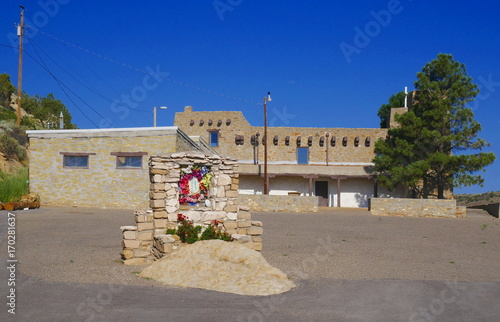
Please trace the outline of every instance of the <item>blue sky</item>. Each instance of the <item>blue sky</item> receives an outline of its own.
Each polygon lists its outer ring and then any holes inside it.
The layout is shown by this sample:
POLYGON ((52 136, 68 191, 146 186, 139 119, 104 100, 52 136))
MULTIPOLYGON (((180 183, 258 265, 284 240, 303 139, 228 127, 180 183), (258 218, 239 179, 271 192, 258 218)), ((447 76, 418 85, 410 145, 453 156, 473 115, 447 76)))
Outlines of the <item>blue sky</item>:
MULTIPOLYGON (((215 0, 151 1, 147 2, 117 1, 40 0, 22 2, 26 9, 26 23, 30 26, 25 45, 23 89, 32 95, 53 93, 67 105, 79 128, 152 126, 154 106, 168 106, 167 110, 158 110, 158 126, 172 125, 174 114, 190 104, 196 110, 242 110, 252 125, 262 125, 262 99, 270 90, 274 100, 268 105, 270 122, 276 126, 335 127, 363 128, 378 127, 377 109, 392 95, 407 86, 412 89, 418 72, 439 53, 450 53, 467 67, 468 73, 481 88, 481 94, 473 105, 476 119, 484 126, 480 136, 492 144, 488 151, 494 151, 500 158, 500 138, 497 130, 500 126, 500 41, 500 4, 496 1, 426 1, 422 0, 358 1, 311 1, 215 0)), ((17 47, 14 24, 19 21, 19 2, 4 1, 0 15, 0 44, 17 47)), ((457 189, 458 193, 475 193, 500 190, 500 160, 487 168, 485 186, 457 189)), ((0 46, 0 73, 8 73, 17 85, 17 49, 0 46)))

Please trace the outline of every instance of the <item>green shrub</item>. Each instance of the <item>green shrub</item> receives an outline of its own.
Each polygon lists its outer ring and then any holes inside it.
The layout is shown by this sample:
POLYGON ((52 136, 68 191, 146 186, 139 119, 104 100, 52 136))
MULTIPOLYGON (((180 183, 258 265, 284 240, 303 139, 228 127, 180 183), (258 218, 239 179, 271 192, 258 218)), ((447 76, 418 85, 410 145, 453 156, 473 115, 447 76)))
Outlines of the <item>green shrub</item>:
POLYGON ((28 184, 29 175, 28 168, 23 168, 16 173, 10 175, 2 172, 0 172, 0 202, 4 203, 14 201, 20 201, 21 197, 29 192, 29 182, 28 184))
POLYGON ((202 226, 194 226, 193 222, 188 220, 187 217, 181 214, 178 214, 178 220, 179 224, 177 230, 173 229, 168 229, 166 234, 174 234, 178 235, 181 241, 186 243, 191 244, 199 240, 220 239, 226 241, 231 241, 232 239, 230 235, 221 229, 220 222, 216 220, 212 221, 208 227, 202 232, 202 226))
POLYGON ((16 121, 17 117, 16 112, 8 108, 2 107, 0 107, 0 120, 3 120, 16 121))
POLYGON ((20 145, 17 146, 16 154, 18 158, 19 161, 23 161, 27 159, 28 157, 26 148, 20 145))
POLYGON ((0 152, 4 154, 7 159, 10 160, 15 156, 17 156, 18 142, 18 141, 6 133, 4 133, 0 135, 0 152))
POLYGON ((231 236, 220 227, 220 222, 216 220, 215 220, 210 223, 210 224, 203 232, 200 238, 200 240, 204 240, 219 239, 226 241, 230 241, 232 240, 231 236))

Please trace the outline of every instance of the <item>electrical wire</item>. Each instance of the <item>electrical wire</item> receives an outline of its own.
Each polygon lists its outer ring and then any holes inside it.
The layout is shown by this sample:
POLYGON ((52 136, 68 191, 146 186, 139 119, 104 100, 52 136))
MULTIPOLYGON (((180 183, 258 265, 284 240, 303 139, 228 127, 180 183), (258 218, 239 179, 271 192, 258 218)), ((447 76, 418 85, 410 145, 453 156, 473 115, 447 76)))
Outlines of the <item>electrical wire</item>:
MULTIPOLYGON (((59 64, 49 55, 37 44, 30 37, 30 44, 34 47, 36 46, 43 53, 57 66, 62 70, 68 75, 81 85, 98 96, 111 103, 113 103, 117 105, 118 106, 122 106, 138 112, 150 113, 150 111, 143 110, 134 108, 128 107, 122 104, 116 104, 115 100, 113 100, 105 96, 99 92, 88 86, 81 81, 70 73, 64 68, 59 64)), ((36 49, 35 47, 35 51, 37 51, 36 49)))
MULTIPOLYGON (((104 119, 104 116, 103 116, 91 106, 87 103, 79 96, 58 78, 53 74, 43 60, 34 46, 33 47, 41 62, 37 61, 30 53, 25 50, 22 51, 30 57, 37 63, 52 76, 61 89, 67 97, 82 114, 86 118, 97 128, 99 127, 90 117, 86 115, 83 111, 70 96, 66 91, 65 87, 74 95, 81 101, 86 105, 99 116, 104 119)), ((31 37, 30 39, 28 35, 28 39, 31 41, 31 37)))
POLYGON ((27 27, 37 31, 49 37, 54 39, 67 45, 83 51, 100 58, 122 66, 142 73, 156 77, 159 77, 172 83, 180 85, 185 87, 194 89, 199 91, 204 92, 218 96, 227 98, 251 104, 262 105, 262 103, 258 103, 245 99, 234 96, 228 95, 215 91, 196 86, 180 81, 175 80, 161 75, 154 74, 149 72, 119 61, 97 53, 79 46, 71 43, 55 36, 38 29, 34 27, 29 25, 24 25, 27 27))

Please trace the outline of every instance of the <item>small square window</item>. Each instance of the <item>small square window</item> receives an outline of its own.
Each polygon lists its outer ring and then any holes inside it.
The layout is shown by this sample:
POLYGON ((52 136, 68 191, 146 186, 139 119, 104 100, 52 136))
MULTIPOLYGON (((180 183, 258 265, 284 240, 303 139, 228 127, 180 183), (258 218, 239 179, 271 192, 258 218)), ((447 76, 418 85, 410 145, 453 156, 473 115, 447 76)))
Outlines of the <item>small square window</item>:
POLYGON ((80 156, 64 155, 63 162, 63 166, 66 168, 88 168, 89 166, 89 156, 80 156))
POLYGON ((142 168, 142 156, 117 156, 117 168, 142 168))
POLYGON ((210 146, 218 146, 219 138, 219 132, 213 131, 215 132, 210 132, 210 139, 209 137, 210 142, 210 146))
POLYGON ((308 148, 306 147, 300 147, 298 148, 297 149, 297 160, 298 164, 308 164, 308 148))

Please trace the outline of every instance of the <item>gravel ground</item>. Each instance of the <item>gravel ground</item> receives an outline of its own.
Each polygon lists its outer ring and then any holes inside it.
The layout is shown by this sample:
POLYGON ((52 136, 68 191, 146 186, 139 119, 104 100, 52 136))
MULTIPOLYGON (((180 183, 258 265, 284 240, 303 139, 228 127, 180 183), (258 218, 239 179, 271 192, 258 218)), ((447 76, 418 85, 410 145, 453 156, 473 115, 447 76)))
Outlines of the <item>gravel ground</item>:
MULTIPOLYGON (((500 281, 500 219, 481 217, 458 219, 384 217, 373 216, 364 209, 334 209, 314 214, 254 213, 252 219, 264 222, 264 256, 270 264, 279 268, 297 283, 307 280, 316 283, 324 279, 340 280, 381 279, 414 280, 450 280, 476 282, 483 281, 500 281)), ((16 212, 17 230, 16 254, 19 260, 20 272, 25 276, 31 276, 54 282, 122 284, 148 286, 160 285, 155 282, 137 277, 134 272, 140 271, 141 267, 124 266, 120 261, 121 241, 120 226, 134 224, 133 210, 74 208, 43 208, 34 210, 16 212)), ((6 250, 4 246, 0 250, 0 257, 6 257, 6 250)), ((0 211, 0 220, 5 220, 6 211, 0 211)))

